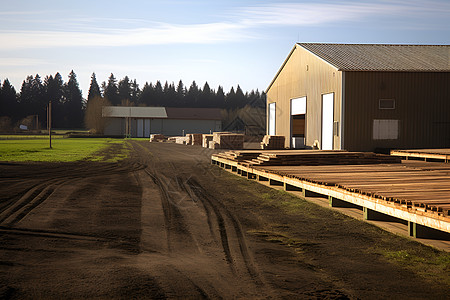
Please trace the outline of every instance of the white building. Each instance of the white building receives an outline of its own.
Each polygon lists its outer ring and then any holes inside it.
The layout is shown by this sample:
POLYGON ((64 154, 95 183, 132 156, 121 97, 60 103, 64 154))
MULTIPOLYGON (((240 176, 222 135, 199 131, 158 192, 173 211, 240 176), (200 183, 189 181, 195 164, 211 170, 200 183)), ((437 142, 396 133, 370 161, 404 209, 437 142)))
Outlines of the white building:
POLYGON ((102 112, 102 116, 107 119, 104 134, 110 136, 148 137, 152 134, 162 134, 166 136, 178 136, 190 133, 208 133, 222 130, 221 113, 219 108, 183 108, 161 107, 130 107, 104 106, 102 112))

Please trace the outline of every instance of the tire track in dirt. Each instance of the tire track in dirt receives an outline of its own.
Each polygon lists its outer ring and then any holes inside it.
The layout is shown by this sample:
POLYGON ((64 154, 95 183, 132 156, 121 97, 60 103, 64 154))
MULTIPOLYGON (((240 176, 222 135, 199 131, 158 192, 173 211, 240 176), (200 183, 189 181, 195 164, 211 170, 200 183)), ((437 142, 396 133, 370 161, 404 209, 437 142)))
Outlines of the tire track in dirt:
POLYGON ((170 252, 175 251, 180 246, 184 248, 187 244, 188 248, 197 249, 193 238, 184 220, 183 216, 173 198, 171 197, 167 186, 161 178, 160 174, 150 172, 148 169, 144 169, 145 173, 149 176, 158 187, 160 192, 162 205, 164 214, 164 218, 167 231, 168 248, 170 252))
POLYGON ((47 230, 40 230, 20 228, 15 228, 0 226, 0 232, 3 234, 8 234, 28 236, 33 236, 42 237, 63 239, 74 240, 88 241, 103 242, 107 242, 111 240, 106 238, 90 235, 81 234, 70 232, 63 232, 47 230))
POLYGON ((199 184, 195 178, 191 177, 185 181, 186 190, 191 191, 191 195, 201 201, 206 206, 210 206, 216 216, 220 232, 222 244, 227 262, 233 265, 233 268, 236 268, 236 259, 233 258, 231 253, 228 239, 227 226, 226 228, 225 217, 232 225, 232 227, 237 237, 240 255, 242 258, 246 269, 249 275, 256 281, 261 284, 262 283, 260 274, 256 269, 254 265, 247 246, 246 243, 245 238, 240 225, 236 218, 215 198, 207 193, 205 189, 199 184))
POLYGON ((51 182, 43 183, 36 186, 32 188, 16 201, 10 204, 8 208, 3 210, 0 216, 0 225, 4 225, 10 227, 17 223, 33 210, 35 208, 45 201, 54 191, 56 188, 64 183, 64 181, 58 180, 52 180, 51 182))

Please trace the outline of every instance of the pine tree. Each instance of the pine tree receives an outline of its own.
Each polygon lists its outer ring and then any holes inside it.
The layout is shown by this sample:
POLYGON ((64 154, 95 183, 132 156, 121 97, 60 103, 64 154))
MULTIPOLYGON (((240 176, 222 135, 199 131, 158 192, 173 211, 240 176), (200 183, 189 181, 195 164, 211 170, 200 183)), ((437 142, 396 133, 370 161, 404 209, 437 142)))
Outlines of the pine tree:
POLYGON ((135 104, 136 105, 138 104, 138 100, 140 95, 140 91, 139 86, 137 83, 136 79, 134 79, 134 80, 131 84, 131 102, 135 104))
POLYGON ((118 88, 118 94, 120 101, 122 104, 131 102, 132 95, 131 94, 131 83, 127 75, 121 80, 119 81, 118 88))
POLYGON ((153 102, 154 94, 154 89, 151 83, 146 82, 141 92, 140 91, 139 99, 138 101, 139 105, 150 106, 154 106, 153 102))
POLYGON ((104 97, 107 98, 110 103, 115 106, 120 105, 121 101, 118 90, 117 81, 112 72, 109 78, 108 77, 108 82, 105 87, 104 92, 104 97))
POLYGON ((215 96, 215 103, 216 103, 215 107, 221 108, 225 108, 226 103, 225 102, 225 95, 223 89, 223 87, 219 85, 215 96))
POLYGON ((66 103, 64 82, 60 74, 56 72, 55 77, 49 75, 44 79, 45 99, 52 102, 52 127, 66 127, 64 120, 66 117, 66 113, 67 109, 65 107, 66 103))
POLYGON ((91 78, 90 88, 89 89, 87 101, 89 102, 92 99, 96 97, 100 97, 102 96, 101 93, 100 88, 97 81, 95 73, 92 73, 91 78))
POLYGON ((14 121, 18 119, 19 115, 17 99, 17 94, 15 89, 10 83, 8 79, 3 80, 3 86, 0 81, 0 116, 6 116, 10 117, 14 121))
POLYGON ((184 107, 186 104, 185 105, 186 88, 185 88, 183 83, 180 79, 176 89, 176 102, 175 106, 180 107, 184 107))
POLYGON ((65 104, 67 120, 66 125, 70 128, 81 128, 83 124, 83 112, 84 104, 81 91, 78 84, 77 80, 76 75, 72 69, 69 75, 69 79, 65 87, 66 93, 65 97, 66 99, 66 106, 65 104))

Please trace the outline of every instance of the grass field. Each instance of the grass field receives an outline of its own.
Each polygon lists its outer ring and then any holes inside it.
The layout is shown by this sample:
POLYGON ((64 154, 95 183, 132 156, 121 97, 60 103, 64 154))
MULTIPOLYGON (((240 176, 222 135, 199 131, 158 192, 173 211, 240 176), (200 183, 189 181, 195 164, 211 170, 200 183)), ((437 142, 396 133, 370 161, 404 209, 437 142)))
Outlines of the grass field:
POLYGON ((7 162, 70 162, 83 160, 100 161, 117 161, 128 157, 129 148, 128 144, 125 140, 104 138, 60 138, 52 139, 52 148, 49 148, 49 143, 48 139, 30 136, 30 139, 20 139, 16 140, 6 139, 0 139, 0 161, 7 162), (112 157, 105 157, 102 151, 113 145, 121 147, 119 154, 112 157))

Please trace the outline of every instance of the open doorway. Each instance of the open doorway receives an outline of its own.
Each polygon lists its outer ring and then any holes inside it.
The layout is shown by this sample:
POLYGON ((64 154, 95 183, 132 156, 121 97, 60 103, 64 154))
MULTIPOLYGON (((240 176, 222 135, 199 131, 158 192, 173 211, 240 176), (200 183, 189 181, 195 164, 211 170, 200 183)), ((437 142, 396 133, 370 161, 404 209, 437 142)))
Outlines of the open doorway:
POLYGON ((291 99, 291 141, 291 148, 301 149, 305 148, 306 118, 306 97, 291 99))

